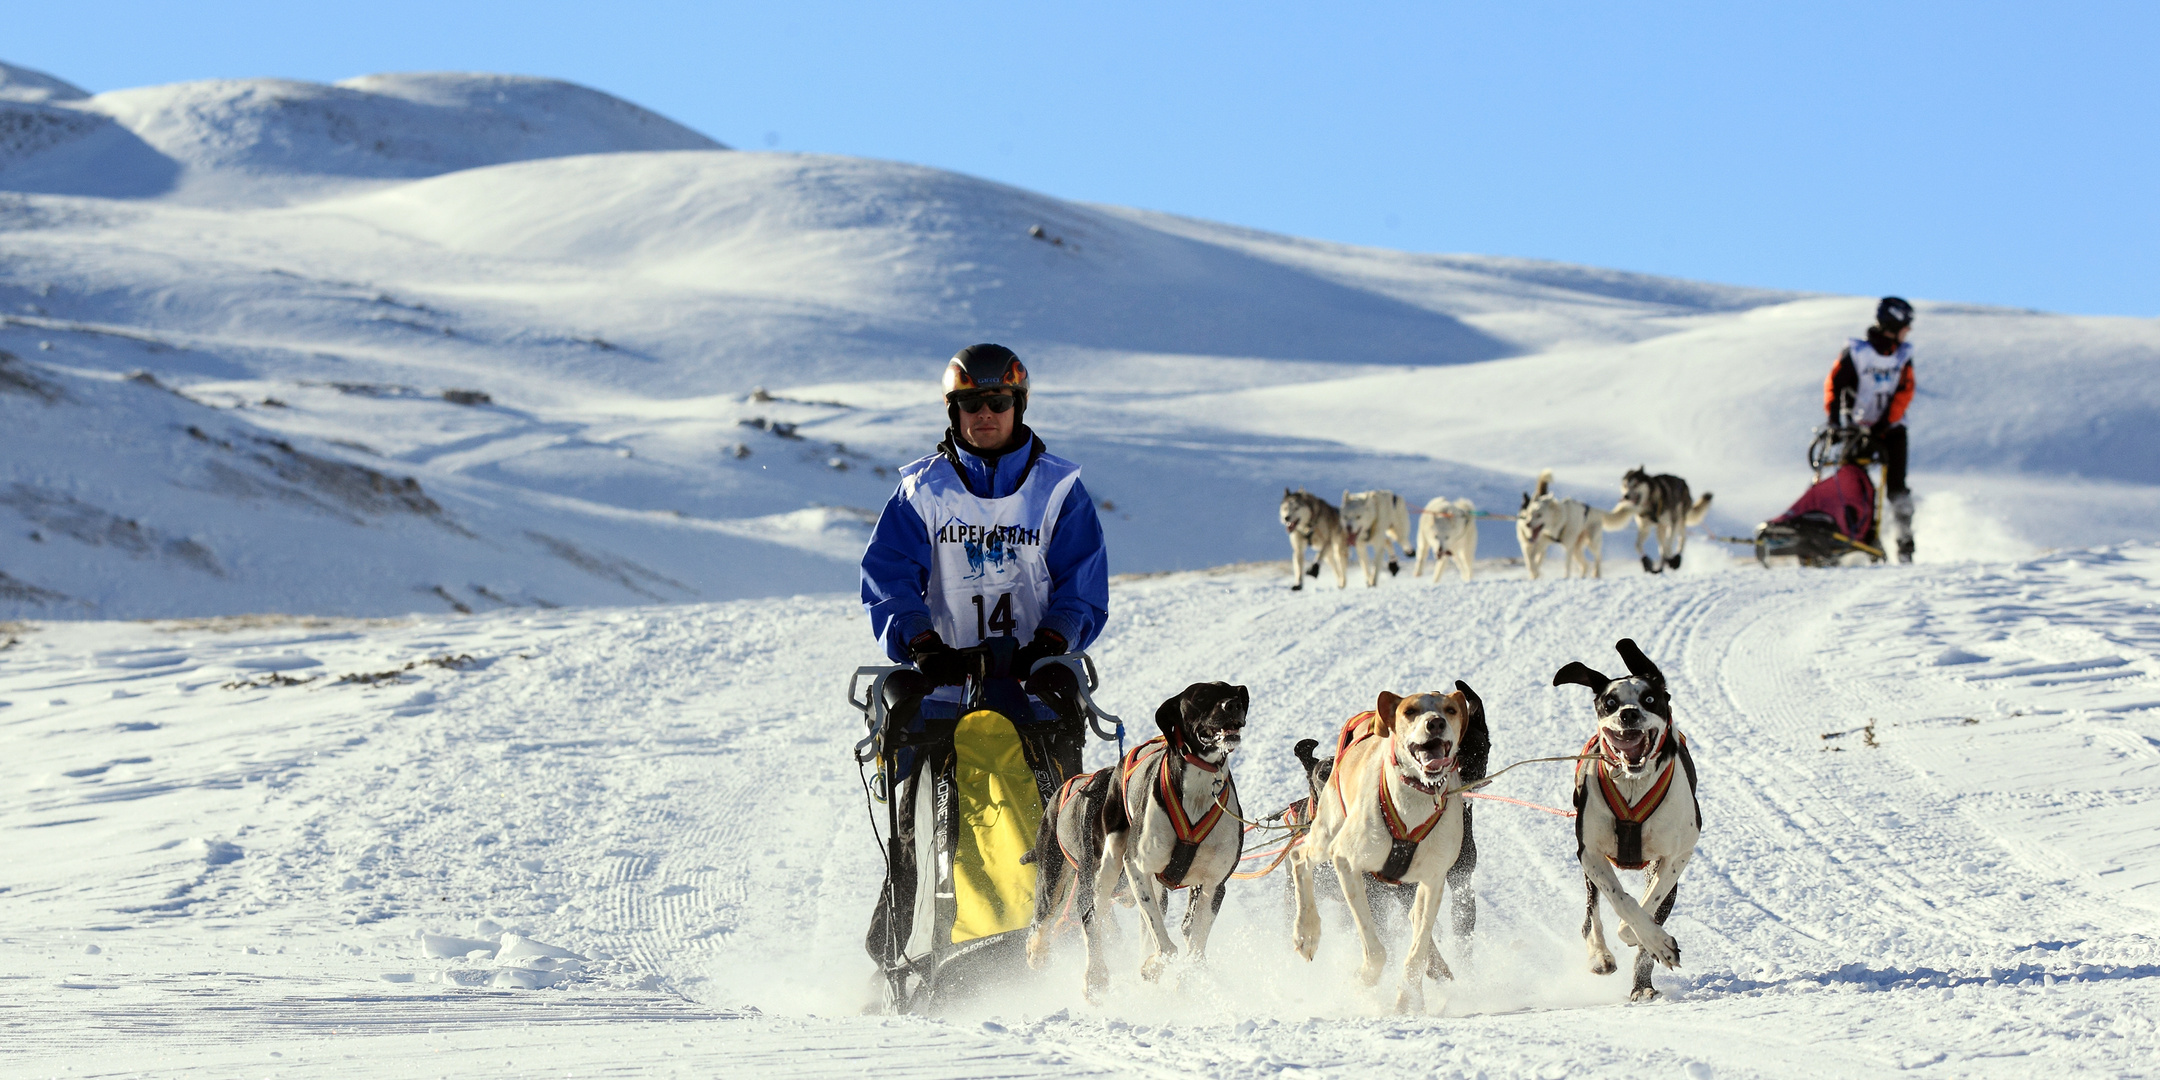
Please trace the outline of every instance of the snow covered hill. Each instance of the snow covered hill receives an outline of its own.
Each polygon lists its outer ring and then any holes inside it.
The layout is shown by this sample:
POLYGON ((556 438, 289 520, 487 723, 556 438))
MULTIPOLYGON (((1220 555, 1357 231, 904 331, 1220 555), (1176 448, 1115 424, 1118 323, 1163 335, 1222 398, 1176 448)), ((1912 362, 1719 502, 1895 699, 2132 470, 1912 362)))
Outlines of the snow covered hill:
MULTIPOLYGON (((848 590, 854 554, 900 463, 927 451, 943 424, 931 380, 956 346, 1000 339, 1031 359, 1039 384, 1030 418, 1056 449, 1080 461, 1104 511, 1116 571, 1146 572, 1280 557, 1274 504, 1284 487, 1461 495, 1506 512, 1540 467, 1557 467, 1563 489, 1606 503, 1626 467, 1673 471, 1718 494, 1712 528, 1738 533, 1792 501, 1808 479, 1800 460, 1830 356, 1868 318, 1869 300, 1788 294, 1493 257, 1416 255, 1305 241, 1144 211, 1079 205, 929 168, 825 156, 731 151, 613 98, 556 82, 488 76, 377 76, 329 87, 226 81, 88 95, 52 77, 8 67, 0 91, 10 149, 0 156, 0 616, 123 617, 262 611, 370 615, 522 605, 669 602, 848 590), (170 173, 154 184, 100 188, 138 174, 90 157, 124 144, 170 173)), ((2006 557, 2153 535, 2160 521, 2157 321, 2068 317, 1922 302, 1914 438, 1924 558, 2006 557)), ((1486 556, 1514 548, 1504 521, 1484 529, 1486 556)), ((1688 573, 1724 565, 1698 540, 1688 573)))
MULTIPOLYGON (((1278 875, 1234 884, 1204 970, 1179 963, 1158 987, 1139 982, 1131 912, 1104 1006, 1083 1006, 1077 944, 1065 945, 1049 970, 940 1020, 856 1015, 872 992, 861 932, 877 886, 877 853, 849 756, 860 723, 841 700, 844 673, 877 657, 849 596, 378 620, 263 617, 0 627, 1 938, 13 959, 0 1068, 11 1075, 506 1074, 862 1075, 1433 1075, 1447 1077, 2007 1077, 2152 1075, 2160 958, 2160 620, 2160 548, 2136 545, 2003 564, 1920 567, 1897 573, 1721 573, 1589 582, 1485 580, 1449 589, 1444 607, 1406 588, 1291 596, 1271 572, 1186 573, 1117 584, 1100 659, 1105 705, 1138 723, 1186 682, 1223 677, 1252 687, 1252 727, 1233 767, 1248 808, 1274 808, 1302 791, 1290 743, 1324 735, 1378 692, 1469 680, 1491 709, 1495 764, 1573 750, 1591 722, 1584 694, 1549 682, 1568 659, 1609 666, 1613 639, 1636 636, 1667 673, 1700 770, 1705 833, 1670 922, 1684 966, 1656 975, 1666 1001, 1630 1008, 1624 978, 1587 973, 1570 823, 1522 806, 1479 804, 1478 935, 1442 944, 1458 980, 1430 995, 1431 1016, 1388 1016, 1391 997, 1356 985, 1356 952, 1338 904, 1313 963, 1290 951, 1278 875)), ((1501 778, 1496 794, 1565 806, 1566 767, 1533 764, 1501 778)))

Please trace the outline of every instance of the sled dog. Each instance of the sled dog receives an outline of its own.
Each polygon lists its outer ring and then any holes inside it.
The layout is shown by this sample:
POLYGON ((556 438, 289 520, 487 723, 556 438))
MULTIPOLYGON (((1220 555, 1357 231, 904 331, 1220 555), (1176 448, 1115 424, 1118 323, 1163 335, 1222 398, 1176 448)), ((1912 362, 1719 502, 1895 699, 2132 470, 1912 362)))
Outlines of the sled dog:
POLYGON ((1022 858, 1038 866, 1035 910, 1028 942, 1029 966, 1039 969, 1047 962, 1050 936, 1070 895, 1088 951, 1084 993, 1095 1002, 1108 984, 1104 921, 1121 874, 1131 886, 1142 915, 1149 952, 1141 967, 1142 977, 1153 982, 1177 950, 1164 925, 1164 909, 1169 891, 1191 887, 1183 924, 1187 948, 1195 960, 1203 959, 1209 933, 1242 849, 1241 808, 1227 762, 1240 743, 1250 699, 1246 687, 1213 682, 1193 684, 1157 708, 1156 721, 1164 734, 1132 749, 1114 766, 1068 779, 1043 817, 1034 849, 1022 858))
POLYGON ((1579 564, 1583 576, 1602 576, 1603 531, 1626 522, 1630 510, 1601 511, 1577 500, 1560 498, 1551 493, 1552 469, 1540 472, 1535 494, 1525 493, 1517 521, 1517 533, 1530 578, 1539 578, 1548 545, 1558 544, 1565 550, 1564 576, 1569 576, 1579 564))
POLYGON ((1639 466, 1623 475, 1623 500, 1614 512, 1625 510, 1634 515, 1636 528, 1635 547, 1646 571, 1657 574, 1665 569, 1679 569, 1686 540, 1686 528, 1699 525, 1705 518, 1713 496, 1708 491, 1698 500, 1691 503, 1689 486, 1684 479, 1671 474, 1649 475, 1644 467, 1639 466), (1642 553, 1645 536, 1653 527, 1656 533, 1659 555, 1656 559, 1642 553))
POLYGON ((1437 584, 1442 578, 1447 560, 1451 557, 1456 561, 1463 582, 1471 580, 1477 541, 1476 508, 1468 498, 1450 500, 1443 496, 1433 499, 1420 511, 1413 578, 1422 576, 1425 559, 1430 554, 1434 561, 1433 579, 1437 584))
POLYGON ((1402 1012, 1423 1010, 1423 979, 1452 977, 1432 938, 1447 873, 1458 862, 1464 834, 1459 760, 1477 697, 1460 681, 1454 692, 1422 692, 1405 697, 1382 691, 1373 710, 1351 717, 1338 736, 1333 769, 1318 796, 1311 825, 1290 856, 1297 912, 1292 941, 1297 952, 1310 961, 1317 950, 1321 926, 1315 901, 1314 866, 1324 861, 1332 865, 1362 941, 1360 978, 1367 987, 1377 982, 1387 961, 1366 893, 1365 874, 1387 884, 1416 885, 1396 1007, 1402 1012))
POLYGON ((1293 590, 1302 589, 1305 576, 1318 577, 1320 563, 1325 560, 1333 569, 1340 589, 1347 586, 1347 540, 1339 510, 1301 488, 1294 492, 1286 488, 1278 511, 1292 545, 1293 590), (1316 557, 1308 571, 1304 560, 1306 548, 1314 548, 1316 557))
POLYGON ((1583 930, 1593 974, 1610 974, 1618 968, 1606 941, 1598 907, 1601 894, 1621 921, 1620 941, 1637 947, 1631 1000, 1656 998, 1651 979, 1653 960, 1670 968, 1680 965, 1680 947, 1663 927, 1674 905, 1678 881, 1699 839, 1702 821, 1697 796, 1696 770, 1686 742, 1674 726, 1668 687, 1662 674, 1630 638, 1615 645, 1630 673, 1617 680, 1572 661, 1555 674, 1553 685, 1577 684, 1591 688, 1597 727, 1582 752, 1595 757, 1578 762, 1573 794, 1579 859, 1588 892, 1583 930), (1646 890, 1639 902, 1626 894, 1614 869, 1647 869, 1646 890))
POLYGON ((1377 585, 1379 568, 1376 558, 1376 545, 1387 553, 1387 567, 1391 577, 1399 572, 1399 558, 1411 550, 1412 538, 1406 501, 1391 491, 1371 490, 1355 493, 1344 491, 1341 513, 1348 545, 1357 552, 1368 588, 1377 585))

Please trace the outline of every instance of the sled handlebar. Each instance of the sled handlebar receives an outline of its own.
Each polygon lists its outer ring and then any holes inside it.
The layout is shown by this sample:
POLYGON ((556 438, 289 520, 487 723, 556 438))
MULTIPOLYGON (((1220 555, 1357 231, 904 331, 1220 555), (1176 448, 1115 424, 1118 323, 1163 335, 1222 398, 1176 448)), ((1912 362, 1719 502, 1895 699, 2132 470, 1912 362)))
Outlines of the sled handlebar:
MULTIPOLYGON (((869 732, 853 747, 857 763, 868 763, 877 757, 888 715, 884 686, 894 673, 914 670, 905 665, 865 665, 857 668, 849 680, 848 702, 864 715, 869 732), (867 693, 862 691, 862 680, 871 679, 867 693)), ((1124 727, 1121 718, 1102 709, 1091 694, 1099 685, 1099 675, 1091 657, 1083 651, 1046 658, 1036 663, 1036 670, 1044 664, 1059 664, 1073 670, 1088 725, 1097 737, 1105 741, 1121 741, 1124 727)), ((964 653, 987 652, 983 645, 957 651, 964 653)))

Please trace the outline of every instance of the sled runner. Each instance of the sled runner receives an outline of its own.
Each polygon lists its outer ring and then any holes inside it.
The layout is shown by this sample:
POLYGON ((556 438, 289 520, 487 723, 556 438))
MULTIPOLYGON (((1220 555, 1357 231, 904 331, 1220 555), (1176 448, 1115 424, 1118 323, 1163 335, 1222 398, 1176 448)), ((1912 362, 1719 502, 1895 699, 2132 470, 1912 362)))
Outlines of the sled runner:
POLYGON ((1759 525, 1753 541, 1757 560, 1766 566, 1771 557, 1791 557, 1808 567, 1835 566, 1854 553, 1864 554, 1875 563, 1886 559, 1877 536, 1881 497, 1868 472, 1877 452, 1864 432, 1849 428, 1819 428, 1809 449, 1809 461, 1818 478, 1785 513, 1759 525))
MULTIPOLYGON (((869 732, 854 750, 859 765, 876 764, 875 780, 866 781, 872 801, 884 804, 881 843, 886 853, 886 874, 867 943, 881 970, 886 1011, 921 1013, 1025 966, 1025 939, 1033 914, 1036 868, 1020 859, 1034 844, 1044 808, 1065 780, 1052 744, 1059 737, 1081 738, 1080 731, 1062 732, 1049 709, 1028 697, 1010 666, 1017 645, 1011 638, 994 638, 961 651, 970 671, 958 694, 932 695, 906 723, 893 722, 884 685, 899 666, 859 667, 849 682, 849 703, 862 712, 869 732)), ((1088 723, 1099 739, 1122 741, 1122 722, 1097 708, 1090 694, 1099 683, 1092 661, 1083 653, 1044 659, 1073 668, 1088 723)))

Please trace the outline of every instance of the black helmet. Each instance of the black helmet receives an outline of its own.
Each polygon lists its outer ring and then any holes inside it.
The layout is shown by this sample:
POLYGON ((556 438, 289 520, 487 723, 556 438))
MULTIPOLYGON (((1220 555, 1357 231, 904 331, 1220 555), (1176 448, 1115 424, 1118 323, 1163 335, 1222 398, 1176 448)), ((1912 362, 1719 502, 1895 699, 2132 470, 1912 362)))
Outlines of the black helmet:
POLYGON ((944 397, 950 403, 963 395, 998 390, 1013 392, 1017 403, 1024 404, 1029 385, 1028 371, 1016 354, 1002 345, 984 343, 969 346, 956 353, 949 362, 943 377, 944 397))
POLYGON ((1879 303, 1876 314, 1877 325, 1893 334, 1911 325, 1913 318, 1913 308, 1909 302, 1899 297, 1891 296, 1883 298, 1879 303))

